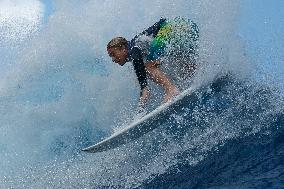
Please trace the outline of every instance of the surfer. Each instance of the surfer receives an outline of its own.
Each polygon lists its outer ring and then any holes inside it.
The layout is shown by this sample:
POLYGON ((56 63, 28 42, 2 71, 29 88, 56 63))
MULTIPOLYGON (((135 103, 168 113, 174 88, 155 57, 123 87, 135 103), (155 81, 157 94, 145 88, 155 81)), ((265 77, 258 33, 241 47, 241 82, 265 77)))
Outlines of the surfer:
MULTIPOLYGON (((195 54, 195 46, 193 43, 197 42, 199 30, 196 24, 190 20, 181 18, 180 17, 170 20, 163 18, 147 29, 133 38, 133 39, 129 41, 123 37, 115 37, 107 44, 107 51, 113 62, 114 62, 122 66, 127 62, 132 62, 141 88, 139 102, 139 107, 143 108, 148 100, 150 95, 150 92, 147 81, 147 76, 156 83, 161 86, 162 86, 165 92, 163 103, 170 101, 172 98, 180 93, 178 88, 172 81, 159 67, 164 56, 170 56, 169 46, 174 46, 175 43, 178 43, 177 47, 180 47, 188 41, 191 46, 186 49, 191 55, 195 54)), ((195 64, 192 60, 189 64, 191 69, 195 69, 195 64)))

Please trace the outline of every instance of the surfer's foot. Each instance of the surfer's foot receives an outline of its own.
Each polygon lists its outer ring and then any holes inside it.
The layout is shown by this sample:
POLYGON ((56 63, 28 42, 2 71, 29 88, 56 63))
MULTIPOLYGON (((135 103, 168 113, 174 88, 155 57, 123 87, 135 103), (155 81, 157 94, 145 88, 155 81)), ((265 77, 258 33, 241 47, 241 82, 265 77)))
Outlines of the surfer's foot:
POLYGON ((180 91, 175 87, 170 88, 167 92, 166 90, 166 94, 163 101, 162 100, 162 104, 169 102, 176 96, 180 94, 180 91))

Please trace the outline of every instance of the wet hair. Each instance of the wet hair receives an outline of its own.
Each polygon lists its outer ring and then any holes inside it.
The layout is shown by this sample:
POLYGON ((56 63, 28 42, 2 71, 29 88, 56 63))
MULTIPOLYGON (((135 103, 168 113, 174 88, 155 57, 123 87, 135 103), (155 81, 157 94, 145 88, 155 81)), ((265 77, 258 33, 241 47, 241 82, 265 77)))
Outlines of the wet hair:
POLYGON ((124 38, 122 37, 115 37, 117 38, 113 38, 109 43, 108 42, 107 49, 114 48, 127 48, 128 41, 124 38))

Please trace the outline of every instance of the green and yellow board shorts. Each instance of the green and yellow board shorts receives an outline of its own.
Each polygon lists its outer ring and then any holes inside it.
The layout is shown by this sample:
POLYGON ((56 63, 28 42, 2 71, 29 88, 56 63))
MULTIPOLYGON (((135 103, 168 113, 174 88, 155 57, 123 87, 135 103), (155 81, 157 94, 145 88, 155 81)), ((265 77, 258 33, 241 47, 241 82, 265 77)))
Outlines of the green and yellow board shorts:
POLYGON ((148 61, 153 61, 158 60, 162 57, 166 55, 170 51, 176 51, 181 50, 181 48, 188 53, 196 54, 196 44, 198 40, 199 36, 199 29, 196 23, 189 19, 186 19, 178 17, 171 20, 168 20, 163 23, 158 33, 154 39, 153 40, 151 44, 147 58, 148 61))

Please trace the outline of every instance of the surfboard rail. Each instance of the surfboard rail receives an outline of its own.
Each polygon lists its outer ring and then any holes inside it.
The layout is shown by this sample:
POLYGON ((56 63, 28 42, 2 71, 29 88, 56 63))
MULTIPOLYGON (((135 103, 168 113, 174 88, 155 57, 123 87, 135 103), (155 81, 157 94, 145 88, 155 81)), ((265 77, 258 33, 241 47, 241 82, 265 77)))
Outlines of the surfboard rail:
POLYGON ((127 143, 133 140, 137 139, 147 133, 158 127, 157 121, 162 114, 171 114, 171 110, 172 110, 177 106, 178 106, 180 101, 185 97, 190 95, 194 91, 197 89, 194 87, 190 87, 177 96, 171 101, 161 105, 151 112, 147 114, 140 119, 134 122, 122 129, 114 133, 110 136, 100 142, 96 144, 83 149, 82 150, 82 151, 94 153, 98 152, 102 152, 107 150, 112 149, 127 143))

